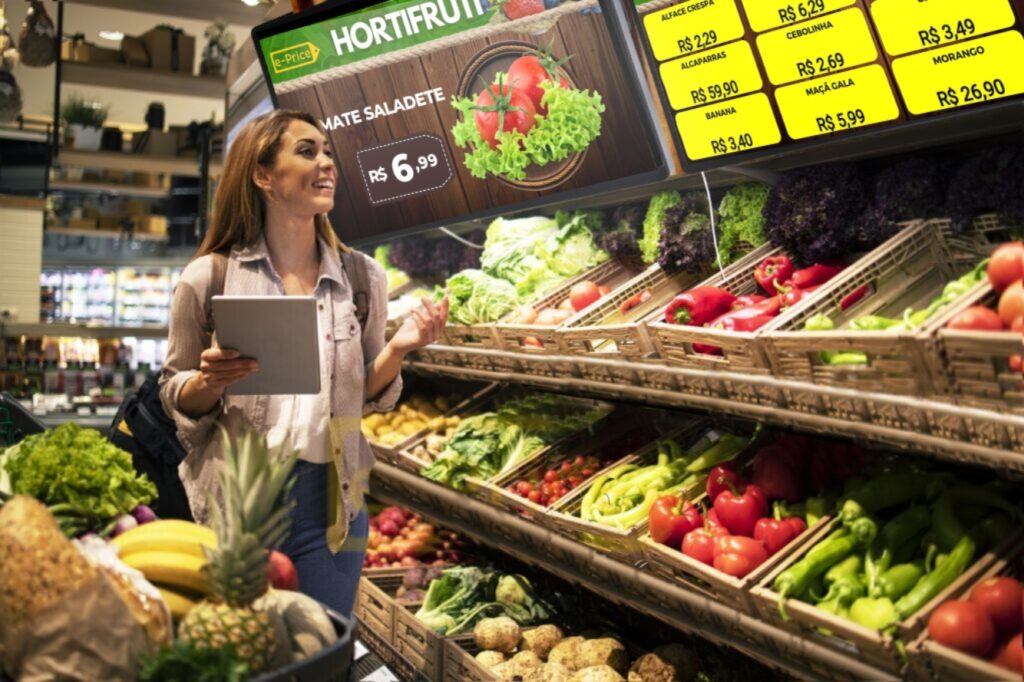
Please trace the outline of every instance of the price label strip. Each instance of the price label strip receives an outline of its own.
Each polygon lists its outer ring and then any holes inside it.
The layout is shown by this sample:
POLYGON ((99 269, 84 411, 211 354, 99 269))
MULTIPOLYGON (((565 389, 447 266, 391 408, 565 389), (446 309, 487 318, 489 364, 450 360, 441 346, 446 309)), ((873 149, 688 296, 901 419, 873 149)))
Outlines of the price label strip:
POLYGON ((898 119, 899 109, 883 67, 876 63, 865 67, 776 89, 775 95, 785 127, 791 138, 804 139, 837 132, 841 132, 865 126, 898 119))
POLYGON ((383 145, 360 150, 356 154, 362 177, 372 204, 379 205, 425 193, 444 187, 454 176, 450 159, 444 142, 436 135, 420 134, 400 139, 383 145))
POLYGON ((644 26, 655 57, 659 62, 696 52, 729 42, 743 36, 745 31, 735 0, 690 0, 659 11, 653 12, 644 17, 644 26))
POLYGON ((889 55, 895 56, 969 39, 1011 27, 1015 22, 1014 12, 1008 0, 972 0, 968 3, 961 0, 876 0, 871 6, 870 11, 884 48, 889 55))
POLYGON ((743 7, 752 30, 759 33, 798 22, 853 5, 856 0, 799 0, 795 1, 781 0, 742 0, 743 7))
POLYGON ((685 57, 662 64, 660 68, 660 76, 673 109, 680 110, 711 103, 732 97, 760 90, 763 83, 750 45, 745 41, 735 41, 719 48, 706 51, 700 54, 685 57))
POLYGON ((1024 93, 1024 37, 1016 30, 1001 33, 900 58, 892 61, 892 72, 910 113, 917 115, 971 105, 1024 93))
POLYGON ((676 116, 676 122, 687 156, 693 160, 700 160, 777 144, 781 139, 781 134, 768 98, 763 92, 682 112, 676 116))
POLYGON ((782 84, 829 73, 875 61, 878 55, 874 41, 863 12, 858 8, 853 8, 757 36, 757 46, 769 79, 774 84, 782 84))

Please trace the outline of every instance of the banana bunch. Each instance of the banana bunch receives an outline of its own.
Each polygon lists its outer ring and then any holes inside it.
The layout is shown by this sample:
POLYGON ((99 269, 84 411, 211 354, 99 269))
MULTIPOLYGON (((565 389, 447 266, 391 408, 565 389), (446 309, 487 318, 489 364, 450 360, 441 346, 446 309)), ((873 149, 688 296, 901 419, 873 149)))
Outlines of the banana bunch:
POLYGON ((127 565, 143 573, 147 579, 158 588, 176 621, 184 617, 208 592, 206 579, 201 570, 207 561, 204 549, 215 549, 217 543, 214 531, 194 523, 168 519, 155 521, 141 525, 118 536, 110 542, 118 548, 120 559, 127 565))

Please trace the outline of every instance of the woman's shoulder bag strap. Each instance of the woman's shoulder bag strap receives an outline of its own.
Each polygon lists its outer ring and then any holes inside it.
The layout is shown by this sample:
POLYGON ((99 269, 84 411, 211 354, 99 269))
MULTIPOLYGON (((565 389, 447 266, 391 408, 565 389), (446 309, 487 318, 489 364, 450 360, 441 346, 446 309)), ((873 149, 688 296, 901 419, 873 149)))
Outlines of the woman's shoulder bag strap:
POLYGON ((206 322, 206 330, 211 336, 214 328, 211 302, 213 297, 223 295, 225 283, 226 271, 228 262, 228 258, 222 254, 216 253, 210 254, 211 259, 211 278, 210 283, 207 289, 207 294, 205 302, 206 322))
POLYGON ((366 324, 369 314, 369 277, 364 259, 352 250, 339 253, 344 267, 349 276, 350 283, 353 291, 353 303, 356 309, 355 313, 361 327, 361 331, 365 331, 366 324))

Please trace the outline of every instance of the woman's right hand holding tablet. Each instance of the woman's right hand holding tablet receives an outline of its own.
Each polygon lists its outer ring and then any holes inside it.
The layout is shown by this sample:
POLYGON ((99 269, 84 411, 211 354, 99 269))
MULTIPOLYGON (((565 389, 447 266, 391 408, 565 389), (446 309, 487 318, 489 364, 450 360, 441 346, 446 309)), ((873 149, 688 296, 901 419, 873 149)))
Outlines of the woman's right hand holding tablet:
POLYGON ((202 387, 216 392, 221 396, 227 387, 243 379, 258 370, 258 364, 256 360, 249 358, 242 358, 238 351, 215 347, 204 350, 200 357, 199 377, 202 387))

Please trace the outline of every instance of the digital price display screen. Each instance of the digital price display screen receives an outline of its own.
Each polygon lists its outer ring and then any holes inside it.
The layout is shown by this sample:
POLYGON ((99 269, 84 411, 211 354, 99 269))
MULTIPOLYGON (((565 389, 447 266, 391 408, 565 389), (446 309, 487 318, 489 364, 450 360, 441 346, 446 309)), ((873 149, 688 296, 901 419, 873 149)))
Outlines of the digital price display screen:
POLYGON ((354 242, 527 209, 650 182, 666 176, 666 163, 638 55, 627 47, 625 11, 606 0, 397 0, 373 3, 358 0, 327 3, 259 26, 252 33, 276 107, 308 111, 326 127, 340 174, 332 223, 344 240, 354 242))
POLYGON ((788 146, 821 141, 879 126, 893 126, 922 116, 1024 94, 1024 37, 1021 33, 1024 0, 777 0, 638 0, 633 3, 637 24, 666 109, 672 112, 674 132, 685 170, 692 171, 739 162, 788 146))

